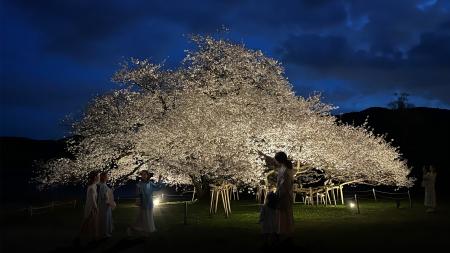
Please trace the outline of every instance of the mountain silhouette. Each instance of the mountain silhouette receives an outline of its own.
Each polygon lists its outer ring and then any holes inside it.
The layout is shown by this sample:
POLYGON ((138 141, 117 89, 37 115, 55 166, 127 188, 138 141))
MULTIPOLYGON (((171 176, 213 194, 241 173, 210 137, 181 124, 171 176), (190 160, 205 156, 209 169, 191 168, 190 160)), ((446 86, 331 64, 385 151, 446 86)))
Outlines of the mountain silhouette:
POLYGON ((30 182, 33 176, 33 169, 35 161, 44 161, 53 158, 67 156, 65 149, 65 139, 55 140, 35 140, 27 138, 15 137, 0 137, 0 202, 9 201, 31 202, 40 199, 41 195, 37 190, 35 185, 30 182))
POLYGON ((436 185, 438 189, 449 191, 450 185, 445 182, 450 178, 449 176, 450 162, 449 158, 450 152, 450 110, 433 108, 418 107, 395 110, 377 107, 372 107, 359 112, 346 113, 336 117, 344 123, 360 126, 367 120, 367 125, 377 134, 386 134, 386 139, 389 140, 393 139, 392 144, 398 148, 409 165, 412 169, 411 175, 418 179, 416 183, 416 187, 420 186, 420 181, 422 177, 422 166, 427 165, 432 165, 436 167, 438 171, 438 175, 436 185))

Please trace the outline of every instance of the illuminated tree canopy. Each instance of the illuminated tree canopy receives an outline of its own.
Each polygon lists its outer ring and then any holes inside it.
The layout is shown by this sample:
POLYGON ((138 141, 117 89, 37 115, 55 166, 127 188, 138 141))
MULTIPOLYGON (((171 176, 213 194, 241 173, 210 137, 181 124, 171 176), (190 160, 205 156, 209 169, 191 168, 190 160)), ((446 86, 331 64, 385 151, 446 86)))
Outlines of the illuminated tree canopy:
POLYGON ((400 186, 411 186, 412 180, 407 177, 410 171, 396 148, 382 136, 376 136, 368 129, 338 123, 330 113, 333 107, 320 101, 320 95, 305 98, 295 95, 280 63, 263 55, 261 51, 249 50, 242 45, 209 37, 193 36, 192 40, 198 45, 194 51, 188 51, 179 69, 167 70, 161 65, 144 60, 133 59, 124 65, 113 77, 114 81, 123 85, 120 90, 95 98, 87 107, 82 119, 73 124, 73 135, 78 137, 68 143, 68 150, 74 157, 54 159, 42 166, 36 179, 44 185, 64 184, 82 180, 92 170, 109 170, 113 184, 121 184, 134 177, 139 169, 148 168, 163 176, 169 184, 193 184, 202 180, 222 180, 256 186, 264 176, 265 165, 258 152, 273 156, 276 151, 285 151, 291 159, 305 163, 324 170, 327 177, 339 181, 362 180, 367 183, 400 186))

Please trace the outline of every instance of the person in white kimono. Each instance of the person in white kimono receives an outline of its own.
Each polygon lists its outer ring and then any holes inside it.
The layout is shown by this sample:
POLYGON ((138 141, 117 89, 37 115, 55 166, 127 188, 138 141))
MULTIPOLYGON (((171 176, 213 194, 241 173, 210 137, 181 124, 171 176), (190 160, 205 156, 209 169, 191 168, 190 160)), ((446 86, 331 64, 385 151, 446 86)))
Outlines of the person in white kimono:
POLYGON ((424 187, 425 191, 425 195, 424 204, 427 209, 425 210, 428 212, 434 212, 436 207, 436 197, 435 186, 436 176, 437 174, 435 169, 432 165, 427 171, 424 167, 423 170, 423 176, 422 187, 424 187))
POLYGON ((108 238, 112 236, 113 226, 112 211, 115 206, 114 198, 112 192, 112 190, 108 187, 107 183, 108 179, 108 175, 107 172, 102 172, 100 175, 100 182, 97 187, 98 191, 98 222, 99 234, 100 238, 108 238))
POLYGON ((163 186, 160 175, 157 183, 153 183, 150 179, 154 174, 145 170, 140 172, 141 180, 137 185, 137 192, 139 196, 139 201, 138 203, 139 207, 139 211, 138 216, 134 224, 127 229, 127 235, 132 236, 136 232, 142 233, 147 236, 151 233, 156 231, 153 214, 153 210, 154 206, 153 201, 153 192, 161 190, 163 186))
POLYGON ((78 238, 79 242, 83 245, 90 243, 98 239, 98 217, 97 194, 97 184, 99 180, 99 176, 97 172, 93 172, 89 174, 87 191, 86 196, 86 201, 84 211, 84 215, 83 219, 78 238))

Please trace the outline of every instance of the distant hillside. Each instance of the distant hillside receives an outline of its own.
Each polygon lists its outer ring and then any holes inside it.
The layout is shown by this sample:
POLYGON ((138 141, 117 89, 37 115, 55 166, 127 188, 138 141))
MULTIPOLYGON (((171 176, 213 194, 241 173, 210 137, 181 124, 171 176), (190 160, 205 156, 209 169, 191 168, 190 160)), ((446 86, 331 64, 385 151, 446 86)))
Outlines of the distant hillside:
POLYGON ((438 170, 438 187, 450 190, 450 158, 450 110, 418 107, 401 110, 394 110, 376 107, 374 108, 369 108, 360 112, 356 112, 348 113, 337 116, 342 122, 357 125, 361 125, 367 120, 370 127, 378 134, 387 134, 387 139, 394 139, 393 145, 399 147, 404 157, 408 160, 408 164, 413 167, 412 174, 416 177, 421 178, 421 166, 431 164, 436 166, 438 170))
POLYGON ((51 158, 65 156, 66 154, 64 149, 65 145, 63 139, 54 141, 55 140, 34 140, 25 138, 11 137, 0 137, 0 200, 4 201, 19 198, 26 198, 28 202, 30 198, 35 198, 38 194, 34 185, 28 184, 32 176, 32 168, 35 160, 46 160, 51 158), (13 196, 13 191, 15 192, 13 196))

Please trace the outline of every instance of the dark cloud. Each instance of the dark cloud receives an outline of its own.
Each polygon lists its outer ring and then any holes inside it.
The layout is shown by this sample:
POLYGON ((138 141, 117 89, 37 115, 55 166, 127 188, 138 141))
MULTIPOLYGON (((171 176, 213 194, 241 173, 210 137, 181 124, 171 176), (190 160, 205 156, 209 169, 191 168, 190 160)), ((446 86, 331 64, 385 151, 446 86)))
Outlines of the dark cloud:
POLYGON ((42 34, 42 42, 46 51, 50 53, 61 53, 85 61, 95 55, 108 53, 107 49, 112 40, 117 39, 117 35, 146 38, 139 41, 142 45, 149 43, 159 51, 158 47, 165 44, 168 39, 177 40, 181 37, 182 33, 167 36, 174 31, 166 29, 173 23, 184 26, 188 26, 190 32, 210 31, 218 28, 222 24, 221 17, 217 12, 225 10, 227 5, 218 3, 214 4, 194 5, 185 1, 178 1, 170 5, 165 1, 86 1, 72 0, 62 1, 54 0, 44 1, 22 0, 10 1, 9 6, 25 19, 32 26, 42 34), (139 32, 133 27, 140 27, 139 32))
POLYGON ((339 0, 285 0, 279 1, 263 0, 175 1, 163 0, 141 1, 103 0, 96 1, 80 0, 48 0, 44 1, 22 0, 5 0, 0 2, 1 41, 0 46, 0 92, 1 120, 0 135, 7 133, 29 136, 54 137, 64 133, 58 125, 63 116, 81 110, 92 96, 117 87, 108 81, 120 63, 130 57, 149 58, 156 62, 165 61, 168 67, 176 67, 184 55, 184 49, 191 47, 185 35, 193 33, 215 34, 222 25, 231 29, 228 34, 220 34, 254 49, 262 49, 265 54, 282 60, 289 78, 300 95, 307 95, 315 91, 322 91, 326 101, 340 106, 342 111, 359 110, 369 106, 383 106, 392 98, 391 94, 396 91, 410 92, 418 105, 450 108, 450 79, 449 74, 450 62, 450 0, 392 0, 369 1, 339 0))
POLYGON ((282 45, 278 50, 278 52, 281 56, 284 62, 310 66, 314 68, 328 69, 328 68, 345 64, 347 65, 349 62, 348 54, 352 52, 345 38, 336 36, 326 36, 326 37, 315 34, 303 34, 305 35, 294 36, 290 36, 282 45))
POLYGON ((248 1, 241 4, 236 11, 238 14, 238 19, 244 20, 243 24, 249 24, 257 28, 258 31, 266 29, 270 30, 283 28, 307 31, 321 29, 325 27, 329 28, 343 24, 346 20, 346 14, 345 5, 338 1, 321 0, 319 1, 248 1))
POLYGON ((450 20, 449 20, 442 22, 439 26, 439 28, 443 31, 445 31, 450 32, 450 20))
POLYGON ((43 1, 23 0, 11 1, 7 4, 26 20, 41 33, 44 47, 48 52, 61 53, 84 60, 95 54, 101 53, 118 34, 132 37, 139 35, 148 39, 140 43, 152 43, 157 48, 169 40, 179 40, 183 33, 213 33, 223 25, 247 33, 252 33, 252 29, 269 33, 284 27, 286 29, 315 30, 345 23, 346 17, 345 6, 338 1, 258 1, 254 0, 248 1, 134 1, 127 2, 121 1, 89 1, 69 0, 65 1, 51 0, 43 1), (175 34, 166 26, 177 26, 181 28, 179 33, 175 34), (167 32, 162 36, 153 36, 157 30, 167 32), (137 31, 132 27, 147 27, 137 31), (157 43, 151 42, 157 38, 157 43))
POLYGON ((423 34, 420 43, 406 52, 406 59, 401 52, 393 50, 384 52, 354 50, 344 37, 323 37, 315 35, 303 35, 291 37, 285 41, 279 51, 285 63, 301 66, 310 69, 309 75, 315 78, 347 80, 354 85, 356 90, 370 92, 382 89, 403 89, 414 94, 425 93, 424 96, 439 98, 444 102, 450 101, 450 93, 445 91, 449 89, 450 78, 450 36, 439 34, 423 34))
POLYGON ((48 49, 57 51, 66 48, 73 48, 82 47, 92 41, 104 38, 125 27, 130 23, 136 20, 139 15, 135 15, 126 8, 117 5, 111 1, 60 1, 56 0, 48 1, 14 0, 11 5, 17 8, 20 13, 33 25, 48 36, 45 36, 48 49))
POLYGON ((365 16, 364 27, 353 28, 354 22, 347 22, 347 30, 336 31, 322 34, 318 33, 302 33, 288 36, 280 45, 276 51, 287 65, 295 65, 304 70, 304 79, 331 79, 347 81, 347 85, 352 87, 353 93, 386 91, 386 93, 401 90, 420 95, 429 99, 438 99, 449 108, 450 100, 450 93, 449 89, 450 79, 450 34, 448 27, 448 15, 450 10, 448 1, 429 2, 426 8, 416 7, 424 1, 418 1, 413 4, 409 1, 385 1, 363 2, 348 2, 348 18, 358 20, 365 16))
MULTIPOLYGON (((438 69, 442 68, 450 70, 450 33, 441 33, 435 32, 433 33, 426 33, 421 35, 420 43, 414 47, 408 52, 408 56, 411 60, 413 66, 416 66, 426 68, 436 68, 438 69)), ((445 74, 450 75, 450 72, 445 74)))

